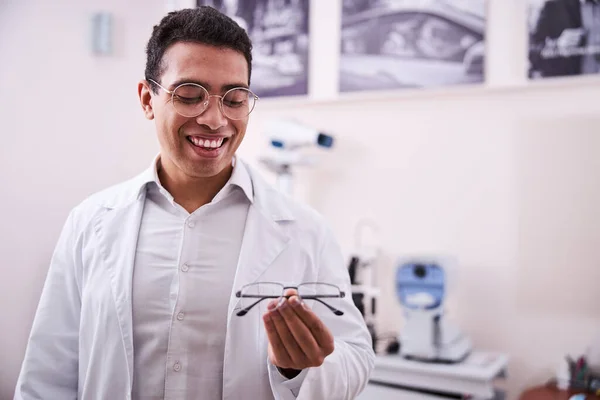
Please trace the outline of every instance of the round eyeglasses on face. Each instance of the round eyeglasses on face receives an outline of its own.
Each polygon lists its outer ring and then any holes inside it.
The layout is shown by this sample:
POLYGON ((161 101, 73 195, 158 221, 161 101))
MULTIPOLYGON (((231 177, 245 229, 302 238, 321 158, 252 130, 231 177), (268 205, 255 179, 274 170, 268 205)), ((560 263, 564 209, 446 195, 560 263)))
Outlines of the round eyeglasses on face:
POLYGON ((192 118, 199 116, 208 108, 211 97, 217 97, 220 110, 225 117, 232 120, 238 120, 246 118, 254 109, 256 102, 259 98, 250 90, 246 88, 240 87, 230 89, 221 96, 217 95, 210 95, 208 91, 201 85, 194 83, 184 83, 178 86, 172 91, 165 88, 155 81, 151 79, 146 79, 155 84, 167 93, 171 95, 172 103, 177 113, 185 117, 192 118))

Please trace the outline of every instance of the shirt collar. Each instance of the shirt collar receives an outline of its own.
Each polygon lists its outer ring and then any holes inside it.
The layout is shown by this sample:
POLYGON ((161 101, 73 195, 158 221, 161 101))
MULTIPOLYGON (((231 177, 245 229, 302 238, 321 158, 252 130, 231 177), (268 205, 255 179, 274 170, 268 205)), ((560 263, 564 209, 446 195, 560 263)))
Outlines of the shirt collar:
POLYGON ((252 181, 248 171, 243 162, 239 161, 235 155, 232 160, 233 170, 230 178, 223 188, 219 191, 213 200, 213 202, 217 202, 226 196, 235 187, 241 188, 244 193, 250 202, 253 203, 254 198, 252 181))
MULTIPOLYGON (((239 161, 235 155, 232 160, 233 170, 231 176, 225 185, 217 194, 211 202, 216 202, 224 198, 236 187, 240 188, 251 203, 253 203, 254 199, 253 187, 251 178, 247 169, 243 162, 239 161)), ((171 195, 161 184, 158 174, 158 170, 160 163, 160 154, 154 158, 150 167, 143 173, 143 184, 154 183, 161 193, 171 201, 173 201, 173 197, 171 195)))

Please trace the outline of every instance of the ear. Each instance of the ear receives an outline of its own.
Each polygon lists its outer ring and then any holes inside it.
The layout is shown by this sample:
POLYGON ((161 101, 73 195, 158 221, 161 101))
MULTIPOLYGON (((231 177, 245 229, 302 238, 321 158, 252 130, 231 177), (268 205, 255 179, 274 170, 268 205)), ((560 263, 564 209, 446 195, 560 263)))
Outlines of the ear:
POLYGON ((138 92, 139 100, 145 115, 147 119, 152 120, 154 119, 154 113, 152 105, 152 90, 149 83, 145 80, 143 80, 138 83, 138 92))

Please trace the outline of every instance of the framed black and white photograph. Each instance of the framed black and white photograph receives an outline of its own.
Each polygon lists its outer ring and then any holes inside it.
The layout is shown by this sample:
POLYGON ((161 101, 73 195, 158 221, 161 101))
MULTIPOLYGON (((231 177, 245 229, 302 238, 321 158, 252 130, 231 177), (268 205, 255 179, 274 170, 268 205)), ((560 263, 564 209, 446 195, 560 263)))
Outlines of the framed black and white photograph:
POLYGON ((534 80, 551 77, 584 75, 600 73, 600 0, 529 0, 528 26, 529 30, 529 78, 534 80))
POLYGON ((197 0, 197 6, 206 5, 211 6, 228 15, 247 31, 253 43, 253 64, 251 88, 260 97, 308 95, 309 16, 309 0, 197 0))
POLYGON ((341 92, 384 90, 407 88, 426 88, 453 85, 482 83, 485 78, 485 45, 487 13, 487 0, 343 0, 341 37, 340 76, 339 88, 341 92))

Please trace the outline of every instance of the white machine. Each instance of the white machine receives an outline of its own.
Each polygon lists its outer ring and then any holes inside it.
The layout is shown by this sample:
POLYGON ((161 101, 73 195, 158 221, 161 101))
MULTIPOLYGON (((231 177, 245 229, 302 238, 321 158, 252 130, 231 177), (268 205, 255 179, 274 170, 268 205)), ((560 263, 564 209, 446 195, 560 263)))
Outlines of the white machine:
POLYGON ((506 376, 508 356, 501 353, 473 350, 470 339, 448 321, 444 312, 444 301, 448 288, 447 274, 452 270, 452 260, 439 258, 435 259, 419 257, 400 260, 396 273, 396 292, 405 315, 405 324, 399 336, 399 354, 377 354, 374 370, 364 391, 358 396, 357 400, 391 400, 395 399, 420 400, 461 399, 484 400, 499 400, 507 397, 499 381, 506 376))
POLYGON ((470 339, 444 317, 444 299, 446 291, 446 273, 440 262, 435 260, 409 260, 401 262, 397 270, 396 279, 396 292, 404 311, 406 322, 399 339, 400 345, 400 355, 405 358, 420 361, 444 363, 456 363, 465 359, 473 348, 470 339))
POLYGON ((271 151, 260 159, 263 164, 277 176, 277 185, 284 193, 291 194, 293 185, 293 175, 292 168, 296 166, 308 166, 314 164, 314 159, 298 150, 307 147, 331 148, 333 145, 334 138, 329 135, 312 128, 299 123, 290 119, 277 119, 267 122, 264 133, 268 136, 271 147, 271 151))

